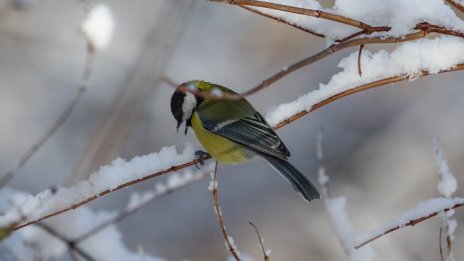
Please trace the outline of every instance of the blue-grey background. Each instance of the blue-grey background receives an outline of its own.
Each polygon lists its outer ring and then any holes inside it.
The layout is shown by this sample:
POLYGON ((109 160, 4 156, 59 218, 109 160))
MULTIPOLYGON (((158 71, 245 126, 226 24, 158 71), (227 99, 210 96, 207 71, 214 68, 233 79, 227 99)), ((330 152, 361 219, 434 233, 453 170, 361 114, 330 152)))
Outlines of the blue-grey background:
MULTIPOLYGON (((366 232, 391 219, 421 200, 438 195, 436 190, 437 174, 432 145, 433 136, 439 136, 445 155, 461 186, 462 184, 464 130, 462 72, 455 72, 386 86, 345 98, 323 108, 278 131, 293 155, 290 161, 312 179, 316 180, 317 167, 315 143, 318 131, 323 125, 325 136, 326 167, 331 179, 330 189, 333 196, 347 196, 349 214, 357 231, 366 232)), ((31 2, 25 10, 6 8, 7 0, 2 0, 0 17, 0 171, 6 171, 19 157, 56 119, 75 94, 84 62, 85 42, 77 28, 85 15, 80 1, 43 0, 31 2)), ((180 34, 167 57, 168 61, 160 70, 179 82, 194 79, 201 79, 225 85, 237 91, 247 90, 285 66, 325 48, 325 42, 319 38, 233 6, 202 1, 195 1, 188 9, 180 34)), ((249 220, 258 225, 273 260, 339 260, 345 257, 328 220, 322 200, 306 204, 278 174, 261 161, 244 165, 219 167, 219 194, 228 230, 235 239, 240 250, 258 260, 262 258, 254 230, 248 225, 249 220)), ((167 1, 136 0, 130 1, 115 0, 106 2, 114 12, 117 27, 114 39, 109 48, 97 54, 89 89, 67 122, 15 177, 11 186, 34 194, 57 184, 64 185, 69 183, 91 138, 97 133, 143 51, 144 40, 159 18, 167 14, 156 11, 167 1)), ((118 224, 128 245, 134 249, 140 245, 147 252, 172 260, 223 260, 228 255, 217 224, 207 179, 160 200, 118 224)), ((187 141, 196 141, 192 133, 186 136, 175 133, 175 123, 168 109, 172 88, 159 81, 146 81, 153 89, 121 149, 112 153, 126 159, 156 151, 164 146, 174 144, 180 147, 187 141)), ((328 81, 338 70, 337 62, 357 48, 340 52, 287 77, 248 99, 264 114, 279 104, 290 101, 328 81)), ((378 240, 372 244, 380 260, 439 260, 438 232, 442 223, 439 217, 412 228, 407 228, 378 240)), ((125 208, 131 191, 150 189, 156 180, 151 180, 122 191, 113 193, 90 204, 93 209, 114 210, 125 208)), ((456 260, 464 258, 462 249, 464 228, 457 227, 456 260)), ((365 46, 371 51, 392 46, 365 46)), ((458 209, 457 218, 461 226, 462 211, 458 209)), ((169 33, 172 25, 167 23, 162 26, 169 33)))

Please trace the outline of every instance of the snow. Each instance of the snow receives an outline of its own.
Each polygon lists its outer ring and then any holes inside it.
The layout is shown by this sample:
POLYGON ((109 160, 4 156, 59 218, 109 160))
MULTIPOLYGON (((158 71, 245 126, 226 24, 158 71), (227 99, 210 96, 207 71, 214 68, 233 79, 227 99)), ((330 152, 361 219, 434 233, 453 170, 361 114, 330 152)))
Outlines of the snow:
POLYGON ((381 236, 386 232, 392 229, 399 227, 401 228, 404 227, 413 220, 417 220, 419 218, 426 217, 432 214, 439 213, 443 211, 452 207, 457 204, 464 204, 464 198, 434 198, 419 202, 415 207, 410 209, 406 211, 398 217, 391 221, 383 225, 372 231, 360 236, 356 240, 356 246, 368 240, 381 236))
MULTIPOLYGON (((63 259, 68 251, 68 247, 63 241, 48 233, 40 227, 35 225, 31 225, 20 230, 13 234, 2 242, 7 249, 19 260, 31 260, 35 259, 46 260, 63 259)), ((162 259, 150 256, 145 253, 141 255, 128 249, 124 244, 122 238, 122 233, 117 229, 115 225, 110 226, 76 245, 96 260, 130 260, 161 261, 162 259)), ((115 213, 103 211, 94 212, 89 208, 84 206, 73 211, 70 211, 43 222, 68 240, 74 239, 113 217, 115 213)), ((8 206, 7 202, 26 194, 6 188, 5 190, 0 191, 0 210, 8 206)))
POLYGON ((464 62, 464 39, 448 36, 442 36, 434 39, 422 39, 411 42, 406 42, 401 44, 394 50, 390 53, 384 50, 372 53, 365 48, 361 55, 363 75, 359 77, 358 70, 358 51, 353 52, 348 56, 340 61, 339 66, 342 71, 334 75, 327 84, 320 84, 318 89, 301 96, 293 102, 281 104, 266 116, 266 119, 271 126, 275 126, 280 122, 302 111, 309 111, 316 104, 332 96, 364 84, 390 77, 399 76, 404 76, 412 80, 424 71, 434 74, 453 67, 464 62))
MULTIPOLYGON (((440 194, 447 198, 449 198, 457 189, 457 182, 455 177, 452 173, 444 156, 437 137, 435 137, 434 142, 435 159, 438 167, 439 181, 437 185, 437 188, 440 194)), ((441 217, 446 228, 446 236, 448 241, 453 243, 455 236, 454 234, 458 224, 456 220, 452 218, 455 212, 454 209, 441 213, 441 217)), ((451 249, 446 259, 448 261, 454 261, 454 255, 451 249)))
MULTIPOLYGON (((103 166, 86 180, 69 187, 56 187, 56 193, 49 189, 42 192, 36 195, 23 194, 19 194, 14 197, 12 203, 16 207, 12 208, 0 215, 0 226, 4 227, 10 224, 21 220, 21 213, 26 217, 26 221, 33 221, 52 213, 69 207, 80 202, 107 190, 112 190, 125 183, 143 178, 151 174, 168 169, 173 166, 179 165, 195 159, 194 153, 196 149, 188 142, 181 153, 177 153, 175 146, 163 147, 158 153, 154 153, 142 156, 138 156, 129 161, 121 159, 116 159, 109 165, 103 166)), ((175 184, 179 181, 170 181, 175 184)))
POLYGON ((154 199, 166 194, 172 191, 185 186, 204 177, 214 171, 214 163, 210 163, 210 164, 194 173, 189 169, 185 170, 182 174, 174 173, 169 175, 166 184, 159 182, 156 183, 153 190, 147 191, 142 193, 136 192, 132 193, 127 207, 129 211, 139 207, 154 199))
MULTIPOLYGON (((311 0, 302 1, 300 0, 268 0, 265 2, 277 3, 297 7, 328 12, 361 21, 372 26, 387 26, 391 27, 391 31, 372 34, 372 36, 399 36, 411 32, 418 23, 425 22, 444 27, 460 31, 464 31, 464 23, 455 13, 452 8, 445 4, 443 0, 388 0, 335 0, 333 8, 323 8, 317 1, 311 0)), ((334 39, 341 39, 362 29, 351 26, 320 18, 318 18, 264 8, 255 8, 264 13, 278 17, 287 22, 298 25, 304 28, 326 36, 331 43, 334 39)))
POLYGON ((81 25, 81 29, 83 33, 92 47, 97 50, 103 49, 107 47, 111 41, 113 34, 115 25, 114 24, 114 20, 112 12, 106 4, 97 4, 91 9, 86 18, 81 25))
POLYGON ((451 172, 447 162, 443 155, 443 153, 437 138, 435 138, 434 143, 434 148, 437 166, 438 166, 438 171, 440 180, 437 185, 438 190, 440 194, 446 197, 450 197, 457 189, 457 182, 455 176, 451 172))
POLYGON ((352 260, 373 260, 375 254, 371 247, 367 246, 360 249, 354 249, 354 241, 356 237, 356 233, 353 228, 350 222, 347 214, 345 209, 346 205, 346 198, 342 197, 338 197, 336 198, 326 198, 324 202, 332 225, 343 248, 347 253, 351 261, 352 260))

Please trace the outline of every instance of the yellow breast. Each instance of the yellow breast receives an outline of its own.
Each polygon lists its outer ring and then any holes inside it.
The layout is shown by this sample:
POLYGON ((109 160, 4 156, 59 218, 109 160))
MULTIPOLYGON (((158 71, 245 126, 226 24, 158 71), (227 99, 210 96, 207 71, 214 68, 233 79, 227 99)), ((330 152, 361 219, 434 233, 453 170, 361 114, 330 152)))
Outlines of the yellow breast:
POLYGON ((225 138, 221 136, 214 134, 203 128, 198 114, 195 111, 192 116, 192 126, 197 138, 209 154, 220 162, 230 164, 243 163, 249 159, 249 154, 244 147, 225 138))

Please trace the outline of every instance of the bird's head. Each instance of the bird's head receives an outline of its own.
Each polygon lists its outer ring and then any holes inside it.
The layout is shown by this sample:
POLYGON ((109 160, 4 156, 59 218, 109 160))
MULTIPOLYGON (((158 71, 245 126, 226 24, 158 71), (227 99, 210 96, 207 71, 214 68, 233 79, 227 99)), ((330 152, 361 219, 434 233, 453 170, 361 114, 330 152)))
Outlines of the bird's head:
POLYGON ((191 120, 193 112, 196 110, 202 101, 202 97, 196 96, 192 91, 198 90, 197 83, 196 81, 192 81, 183 83, 177 87, 171 98, 171 111, 173 115, 177 122, 177 132, 182 124, 185 120, 185 134, 187 134, 188 129, 191 125, 191 120))

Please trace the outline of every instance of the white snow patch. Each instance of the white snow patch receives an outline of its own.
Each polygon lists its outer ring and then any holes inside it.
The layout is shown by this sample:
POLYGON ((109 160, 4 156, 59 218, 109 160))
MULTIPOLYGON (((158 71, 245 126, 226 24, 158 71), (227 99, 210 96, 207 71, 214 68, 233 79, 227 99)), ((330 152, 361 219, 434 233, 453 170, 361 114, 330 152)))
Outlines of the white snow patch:
POLYGON ((444 36, 433 39, 422 39, 412 42, 406 42, 398 46, 392 53, 382 50, 376 53, 372 53, 365 49, 362 54, 362 67, 363 73, 361 78, 358 73, 358 51, 352 53, 347 57, 341 60, 339 66, 343 70, 334 75, 327 84, 320 84, 318 89, 301 96, 293 102, 281 104, 265 117, 271 126, 275 126, 280 122, 302 111, 308 111, 316 104, 332 96, 364 84, 390 77, 399 76, 403 75, 408 78, 412 79, 423 71, 433 74, 453 67, 464 62, 464 40, 459 38, 448 36, 444 36))
POLYGON ((187 143, 181 154, 177 152, 174 146, 166 147, 162 148, 160 152, 142 156, 138 156, 129 161, 121 159, 116 159, 109 165, 103 166, 97 171, 90 175, 89 179, 79 182, 71 187, 57 187, 55 193, 50 190, 46 190, 36 195, 25 194, 21 193, 13 197, 13 204, 18 207, 12 208, 0 215, 0 226, 4 227, 21 219, 21 212, 26 218, 25 222, 29 221, 33 221, 52 213, 64 209, 107 190, 112 190, 123 184, 134 180, 141 179, 149 175, 195 159, 194 153, 195 149, 192 144, 187 143))
POLYGON ((108 46, 111 41, 115 28, 113 15, 109 7, 105 4, 97 4, 91 9, 86 18, 83 22, 81 26, 81 30, 86 37, 90 45, 94 48, 98 50, 103 49, 108 46))

